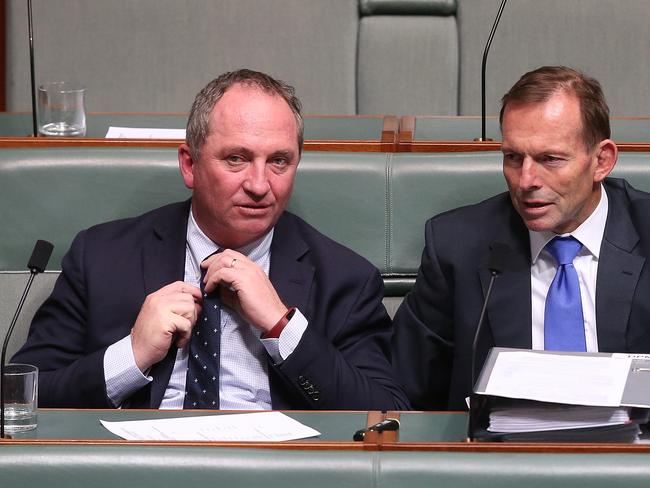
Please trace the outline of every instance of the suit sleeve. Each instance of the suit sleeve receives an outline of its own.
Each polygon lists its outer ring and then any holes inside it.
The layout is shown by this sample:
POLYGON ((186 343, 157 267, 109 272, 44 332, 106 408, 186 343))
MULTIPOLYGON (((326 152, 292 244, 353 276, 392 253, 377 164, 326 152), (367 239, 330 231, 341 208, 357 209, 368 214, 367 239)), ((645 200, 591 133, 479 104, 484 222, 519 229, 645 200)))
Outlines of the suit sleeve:
POLYGON ((425 226, 425 246, 415 286, 405 298, 395 315, 392 347, 393 363, 396 375, 402 383, 413 408, 420 410, 436 410, 447 409, 453 353, 453 280, 442 264, 436 248, 436 236, 434 232, 434 223, 431 219, 425 226))
POLYGON ((88 317, 86 287, 84 275, 84 234, 82 231, 75 239, 70 249, 62 260, 62 272, 56 283, 51 295, 37 312, 30 327, 29 335, 25 345, 12 357, 13 362, 33 364, 39 368, 39 407, 76 407, 107 408, 111 407, 107 399, 104 379, 103 358, 106 347, 97 347, 89 343, 87 327, 88 317))
POLYGON ((393 376, 391 369, 389 340, 392 328, 390 319, 381 301, 383 294, 383 283, 377 270, 372 268, 358 284, 351 300, 347 303, 344 297, 350 297, 350 291, 337 290, 341 293, 337 301, 335 292, 331 301, 322 296, 314 298, 328 302, 327 310, 310 318, 310 322, 297 347, 289 357, 277 367, 282 377, 298 399, 299 408, 369 410, 392 410, 409 408, 405 395, 393 376))

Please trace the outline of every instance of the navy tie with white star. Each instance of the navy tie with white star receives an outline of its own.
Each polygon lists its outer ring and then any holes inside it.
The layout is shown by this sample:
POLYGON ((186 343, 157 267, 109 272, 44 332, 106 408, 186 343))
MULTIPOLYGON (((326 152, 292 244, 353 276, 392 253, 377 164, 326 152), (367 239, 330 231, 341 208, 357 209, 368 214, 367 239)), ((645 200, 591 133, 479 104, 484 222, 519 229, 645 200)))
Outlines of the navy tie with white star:
POLYGON ((200 285, 203 296, 202 310, 193 329, 189 351, 184 404, 184 409, 219 409, 219 365, 220 343, 220 304, 218 294, 218 288, 209 294, 205 294, 203 279, 206 271, 202 269, 200 285))

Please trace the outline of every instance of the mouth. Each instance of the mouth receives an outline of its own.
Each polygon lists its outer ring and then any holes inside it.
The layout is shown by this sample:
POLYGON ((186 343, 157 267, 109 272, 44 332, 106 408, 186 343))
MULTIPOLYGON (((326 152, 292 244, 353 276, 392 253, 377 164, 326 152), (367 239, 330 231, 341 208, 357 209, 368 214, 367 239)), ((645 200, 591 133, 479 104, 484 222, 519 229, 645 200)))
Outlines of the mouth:
POLYGON ((242 204, 237 206, 241 211, 247 214, 259 214, 268 212, 272 207, 271 205, 267 204, 242 204))
POLYGON ((526 214, 530 216, 538 216, 545 213, 552 204, 548 202, 532 200, 528 201, 520 201, 520 209, 526 214))

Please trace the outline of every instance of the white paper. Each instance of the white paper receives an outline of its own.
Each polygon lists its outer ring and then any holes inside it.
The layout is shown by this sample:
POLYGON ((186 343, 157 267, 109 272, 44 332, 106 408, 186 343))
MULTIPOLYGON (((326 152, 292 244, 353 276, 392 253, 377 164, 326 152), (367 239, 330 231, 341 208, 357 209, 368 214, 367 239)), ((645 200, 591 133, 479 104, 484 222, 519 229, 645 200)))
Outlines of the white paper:
POLYGON ((501 352, 497 357, 485 390, 487 395, 569 404, 603 406, 620 406, 624 389, 631 363, 631 358, 563 355, 557 354, 543 354, 532 352, 501 352))
POLYGON ((536 407, 504 408, 495 407, 490 414, 490 422, 487 430, 493 432, 504 432, 513 433, 586 428, 624 424, 630 420, 627 408, 566 405, 546 405, 536 407))
POLYGON ((257 413, 229 414, 134 421, 111 422, 100 420, 103 426, 111 432, 127 440, 150 440, 154 441, 163 440, 188 441, 284 441, 319 436, 319 432, 279 412, 255 412, 257 413))
POLYGON ((179 139, 184 140, 186 135, 185 129, 172 129, 150 128, 114 127, 115 126, 110 126, 105 137, 108 138, 119 138, 142 139, 179 139))

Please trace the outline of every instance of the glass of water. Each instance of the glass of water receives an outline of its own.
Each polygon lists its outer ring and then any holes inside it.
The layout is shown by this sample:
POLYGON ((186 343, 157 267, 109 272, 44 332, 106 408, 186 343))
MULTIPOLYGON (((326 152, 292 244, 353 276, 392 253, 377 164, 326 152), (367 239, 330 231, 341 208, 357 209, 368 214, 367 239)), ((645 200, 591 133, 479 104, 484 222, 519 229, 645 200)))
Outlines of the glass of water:
POLYGON ((4 383, 5 390, 4 394, 5 406, 4 412, 5 428, 5 432, 12 433, 27 431, 37 428, 37 414, 38 370, 35 366, 26 364, 9 364, 5 366, 4 383))
POLYGON ((77 83, 63 81, 65 82, 51 82, 40 85, 38 89, 38 129, 40 134, 48 136, 62 136, 67 137, 84 136, 86 132, 85 97, 85 87, 77 83))

